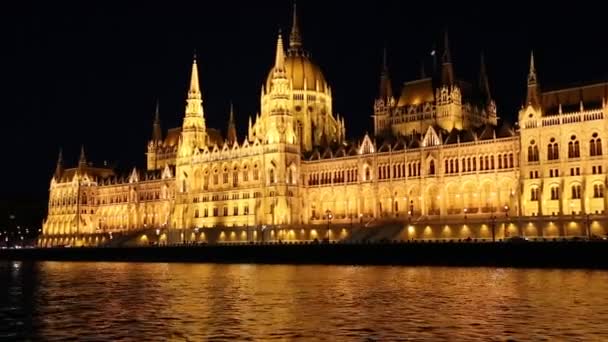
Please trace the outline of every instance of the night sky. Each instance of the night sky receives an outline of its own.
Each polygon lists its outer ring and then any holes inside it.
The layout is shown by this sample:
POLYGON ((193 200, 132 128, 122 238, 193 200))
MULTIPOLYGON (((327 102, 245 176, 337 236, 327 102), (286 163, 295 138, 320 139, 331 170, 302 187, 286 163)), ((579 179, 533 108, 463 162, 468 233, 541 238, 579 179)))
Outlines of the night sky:
MULTIPOLYGON (((225 131, 229 102, 234 102, 240 141, 246 132, 248 118, 259 110, 260 87, 273 63, 277 31, 288 32, 291 24, 291 1, 225 1, 182 3, 171 1, 161 6, 144 2, 130 6, 91 5, 88 1, 74 7, 53 2, 1 10, 0 25, 3 49, 0 82, 2 86, 2 190, 0 194, 0 223, 12 212, 18 212, 23 220, 39 223, 46 209, 49 181, 61 146, 68 167, 75 165, 81 143, 85 145, 88 159, 100 163, 107 160, 126 170, 135 165, 143 167, 156 99, 160 101, 163 130, 181 125, 193 51, 197 52, 207 125, 225 131)), ((432 2, 388 1, 298 1, 298 11, 304 44, 332 87, 335 111, 346 118, 347 137, 354 138, 373 130, 371 119, 373 99, 377 92, 382 50, 386 45, 393 86, 398 91, 402 82, 418 76, 422 59, 430 67, 430 52, 435 44, 441 49, 443 29, 449 29, 452 56, 457 77, 473 81, 477 79, 480 52, 484 51, 493 95, 501 117, 513 122, 523 100, 530 48, 534 50, 542 89, 608 79, 607 67, 608 55, 605 12, 597 4, 564 6, 556 4, 535 8, 530 4, 488 5, 432 2)))

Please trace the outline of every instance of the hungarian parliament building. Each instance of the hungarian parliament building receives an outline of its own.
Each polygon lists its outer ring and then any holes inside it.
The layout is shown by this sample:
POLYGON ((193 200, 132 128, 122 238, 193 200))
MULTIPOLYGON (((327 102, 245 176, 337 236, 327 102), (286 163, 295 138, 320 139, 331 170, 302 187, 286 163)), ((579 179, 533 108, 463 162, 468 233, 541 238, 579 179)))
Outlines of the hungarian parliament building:
POLYGON ((225 136, 217 129, 207 127, 196 56, 193 61, 182 126, 163 130, 157 110, 146 152, 147 166, 120 175, 112 168, 91 165, 82 149, 78 164, 65 167, 61 153, 50 182, 48 211, 38 243, 42 246, 71 245, 96 245, 133 233, 141 243, 180 241, 227 242, 332 239, 347 239, 352 232, 395 227, 392 239, 417 240, 506 238, 516 236, 543 238, 604 235, 607 230, 606 209, 608 205, 605 193, 607 164, 603 144, 608 138, 608 82, 542 92, 532 54, 526 84, 512 91, 527 93, 516 124, 500 121, 482 57, 475 83, 456 78, 446 34, 440 59, 428 76, 422 72, 419 79, 404 82, 399 92, 393 92, 385 55, 372 114, 374 134, 347 141, 345 118, 334 114, 331 86, 303 46, 295 9, 288 41, 278 34, 274 61, 261 87, 259 114, 249 118, 247 137, 238 137, 231 110, 225 136))

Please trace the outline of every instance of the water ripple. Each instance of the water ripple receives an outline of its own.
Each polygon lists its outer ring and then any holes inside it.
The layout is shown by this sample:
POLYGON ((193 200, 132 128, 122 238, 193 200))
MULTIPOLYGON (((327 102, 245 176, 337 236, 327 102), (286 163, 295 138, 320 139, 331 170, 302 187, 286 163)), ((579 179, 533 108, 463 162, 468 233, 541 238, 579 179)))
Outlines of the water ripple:
POLYGON ((298 340, 345 341, 404 341, 411 340, 434 341, 472 340, 485 341, 538 340, 607 340, 608 327, 604 324, 608 318, 608 272, 576 270, 528 270, 485 268, 380 267, 245 265, 134 263, 83 263, 51 262, 14 264, 2 262, 0 266, 0 340, 110 340, 133 341, 149 340, 218 341, 298 340))

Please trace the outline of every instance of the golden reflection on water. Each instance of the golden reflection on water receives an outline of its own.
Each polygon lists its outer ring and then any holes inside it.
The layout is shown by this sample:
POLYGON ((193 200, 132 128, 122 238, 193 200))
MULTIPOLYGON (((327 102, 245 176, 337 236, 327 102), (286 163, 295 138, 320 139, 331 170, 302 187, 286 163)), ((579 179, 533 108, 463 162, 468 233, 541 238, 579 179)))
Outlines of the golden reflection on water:
POLYGON ((313 266, 234 265, 208 264, 47 262, 14 264, 1 262, 0 339, 20 339, 183 340, 220 339, 253 340, 273 338, 286 340, 301 339, 349 340, 413 338, 419 340, 442 340, 533 339, 548 338, 566 340, 608 338, 608 327, 604 324, 608 318, 608 272, 577 270, 532 270, 476 268, 313 266))

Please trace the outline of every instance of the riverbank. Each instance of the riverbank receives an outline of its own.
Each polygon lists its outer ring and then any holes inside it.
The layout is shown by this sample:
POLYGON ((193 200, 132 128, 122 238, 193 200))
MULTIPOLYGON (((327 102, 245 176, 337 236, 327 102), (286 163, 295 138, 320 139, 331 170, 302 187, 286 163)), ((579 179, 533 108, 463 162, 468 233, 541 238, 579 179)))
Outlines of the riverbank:
POLYGON ((295 244, 226 244, 158 247, 102 248, 54 248, 32 249, 0 249, 0 259, 8 260, 59 261, 111 261, 233 263, 308 264, 395 265, 480 266, 513 267, 539 267, 608 269, 608 243, 600 241, 553 241, 549 242, 493 243, 410 242, 381 243, 365 244, 325 244, 321 243, 295 244))

